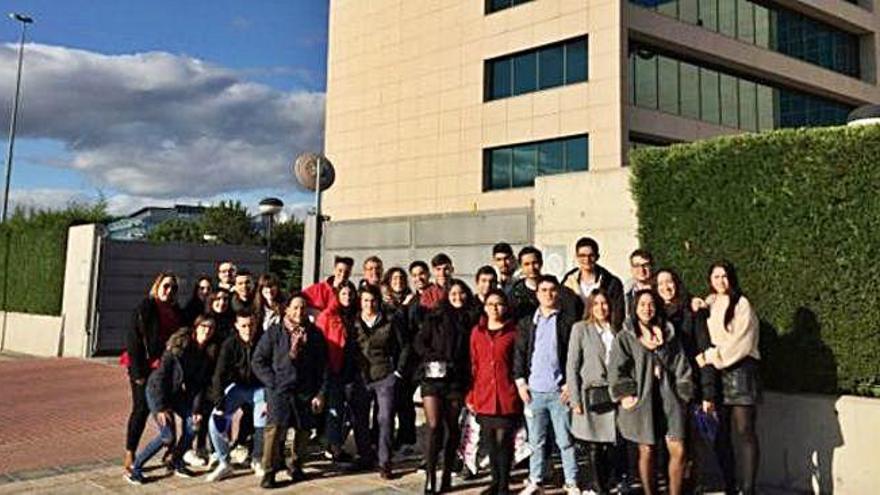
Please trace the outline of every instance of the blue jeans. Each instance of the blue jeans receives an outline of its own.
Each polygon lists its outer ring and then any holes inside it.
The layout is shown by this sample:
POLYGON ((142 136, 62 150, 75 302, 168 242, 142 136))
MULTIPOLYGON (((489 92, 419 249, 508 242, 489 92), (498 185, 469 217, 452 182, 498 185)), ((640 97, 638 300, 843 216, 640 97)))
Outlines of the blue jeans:
POLYGON ((571 435, 571 420, 569 408, 560 401, 560 394, 556 392, 545 393, 541 392, 531 392, 532 402, 525 406, 525 413, 529 442, 532 452, 529 463, 529 480, 537 484, 542 483, 545 470, 546 441, 548 433, 548 426, 552 427, 556 443, 561 455, 565 480, 566 485, 577 485, 578 467, 575 457, 575 450, 571 435))
POLYGON ((164 446, 170 447, 175 446, 172 458, 172 463, 175 468, 183 466, 182 456, 185 451, 192 442, 194 435, 194 426, 190 410, 185 405, 176 405, 173 409, 173 413, 169 419, 164 425, 159 424, 157 417, 159 412, 151 397, 147 393, 147 402, 153 418, 159 428, 159 434, 147 444, 145 448, 136 456, 132 469, 133 473, 142 474, 143 466, 164 446), (183 435, 179 442, 175 445, 176 436, 175 415, 183 418, 183 435))
POLYGON ((366 388, 372 398, 375 398, 378 404, 378 458, 380 466, 383 467, 390 465, 394 414, 395 388, 397 377, 390 373, 387 377, 367 384, 366 388))
POLYGON ((254 442, 253 451, 251 455, 254 460, 261 459, 263 447, 263 429, 266 424, 266 410, 265 389, 261 387, 253 387, 234 384, 227 387, 222 411, 218 409, 214 410, 208 423, 210 438, 215 451, 221 464, 228 464, 230 459, 229 444, 229 435, 232 424, 232 417, 236 411, 246 405, 252 406, 253 410, 254 442))

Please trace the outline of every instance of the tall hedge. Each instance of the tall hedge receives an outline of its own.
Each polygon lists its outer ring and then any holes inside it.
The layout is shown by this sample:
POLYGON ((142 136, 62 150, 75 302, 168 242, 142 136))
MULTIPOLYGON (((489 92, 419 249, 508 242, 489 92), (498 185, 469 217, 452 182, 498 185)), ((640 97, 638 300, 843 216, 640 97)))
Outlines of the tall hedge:
POLYGON ((0 309, 35 314, 60 315, 61 310, 68 230, 71 225, 106 221, 107 217, 103 204, 92 206, 73 205, 61 211, 31 211, 17 210, 5 224, 0 224, 0 309), (8 248, 8 271, 3 269, 8 248))
POLYGON ((706 270, 712 261, 726 257, 737 265, 742 287, 762 318, 761 347, 765 382, 770 388, 788 391, 880 395, 880 167, 880 124, 866 127, 787 130, 714 139, 698 143, 640 150, 631 155, 633 195, 637 204, 640 242, 652 251, 661 264, 678 268, 692 293, 706 294, 706 270))

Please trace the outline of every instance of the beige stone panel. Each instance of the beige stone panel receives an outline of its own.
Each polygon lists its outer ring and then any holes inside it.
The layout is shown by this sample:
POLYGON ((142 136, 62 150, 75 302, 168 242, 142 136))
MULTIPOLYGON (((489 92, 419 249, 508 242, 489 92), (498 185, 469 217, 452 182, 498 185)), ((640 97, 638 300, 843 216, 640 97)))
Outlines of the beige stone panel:
MULTIPOLYGON (((407 140, 411 140, 419 136, 419 121, 418 117, 413 117, 399 120, 399 136, 402 141, 407 140)), ((416 115, 416 112, 412 112, 407 115, 416 115)))
POLYGON ((512 121, 525 119, 529 119, 533 117, 533 93, 507 98, 499 101, 505 102, 507 107, 507 120, 512 121))
POLYGON ((483 125, 494 125, 504 123, 508 121, 508 103, 504 100, 496 100, 485 103, 482 108, 482 121, 483 125))
POLYGON ((532 136, 534 140, 552 139, 560 135, 560 114, 548 114, 535 117, 532 121, 532 136))
POLYGON ((562 15, 588 10, 593 4, 598 2, 593 1, 575 0, 559 0, 558 5, 559 13, 562 15))
POLYGON ((439 132, 442 134, 446 134, 453 133, 457 135, 457 139, 460 144, 461 135, 460 137, 462 126, 462 112, 459 110, 453 110, 440 113, 440 127, 439 132))
POLYGON ((532 112, 535 117, 545 115, 558 113, 560 108, 560 95, 559 88, 553 88, 555 89, 537 92, 532 95, 532 112))
POLYGON ((508 139, 508 124, 502 123, 503 124, 484 125, 482 129, 482 143, 487 147, 495 146, 506 143, 508 139))
POLYGON ((591 112, 586 108, 580 108, 571 110, 563 109, 559 114, 559 127, 560 135, 567 135, 578 134, 586 132, 590 119, 591 112))
POLYGON ((558 19, 558 28, 560 33, 583 33, 587 32, 588 24, 587 9, 581 8, 576 10, 562 14, 558 19))
MULTIPOLYGON (((425 95, 418 98, 417 103, 417 111, 418 115, 423 116, 430 114, 436 114, 440 112, 440 101, 439 92, 435 91, 425 93, 425 95)), ((436 78, 430 78, 435 81, 436 81, 436 78)))
POLYGON ((516 143, 532 141, 533 139, 533 119, 522 119, 520 120, 508 121, 507 126, 507 140, 511 143, 516 143))
POLYGON ((477 211, 485 211, 499 209, 530 207, 532 203, 534 195, 534 188, 518 188, 509 190, 497 191, 491 191, 480 194, 474 198, 477 205, 477 211))
POLYGON ((459 85, 453 89, 447 91, 443 91, 440 95, 439 105, 439 109, 441 112, 456 111, 460 111, 464 104, 464 92, 459 85))
POLYGON ((550 44, 566 38, 571 37, 571 33, 566 33, 560 29, 561 24, 559 17, 554 17, 535 23, 533 29, 533 41, 536 46, 550 44))
POLYGON ((559 112, 571 111, 586 108, 588 101, 588 92, 587 87, 590 83, 576 84, 562 87, 557 89, 559 100, 559 112))

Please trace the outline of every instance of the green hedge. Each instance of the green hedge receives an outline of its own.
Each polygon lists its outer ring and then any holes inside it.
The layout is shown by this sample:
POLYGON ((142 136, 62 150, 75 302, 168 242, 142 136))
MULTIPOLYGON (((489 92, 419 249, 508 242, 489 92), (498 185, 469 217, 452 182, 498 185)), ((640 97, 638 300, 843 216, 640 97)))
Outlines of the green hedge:
POLYGON ((662 264, 678 268, 692 293, 706 293, 706 268, 717 258, 731 259, 737 267, 743 289, 757 309, 762 320, 762 346, 764 379, 769 388, 787 391, 880 395, 880 291, 875 287, 880 278, 880 125, 855 128, 832 128, 789 130, 714 139, 697 143, 636 151, 631 154, 633 196, 637 202, 640 240, 662 264))
POLYGON ((103 204, 92 206, 73 205, 62 211, 16 211, 5 225, 0 224, 0 308, 11 311, 37 314, 60 315, 62 300, 68 228, 75 224, 101 222, 107 219, 103 204), (8 246, 9 250, 8 273, 3 269, 8 246), (6 284, 7 273, 10 278, 6 284))

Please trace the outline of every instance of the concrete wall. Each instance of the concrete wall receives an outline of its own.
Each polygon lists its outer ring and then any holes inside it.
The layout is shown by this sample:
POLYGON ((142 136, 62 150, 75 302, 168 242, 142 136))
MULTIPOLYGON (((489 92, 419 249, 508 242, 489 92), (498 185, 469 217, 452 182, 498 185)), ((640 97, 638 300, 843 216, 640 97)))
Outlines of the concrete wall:
POLYGON ((6 335, 2 350, 47 357, 60 356, 61 336, 63 318, 58 316, 39 315, 9 312, 11 313, 0 312, 0 318, 6 318, 6 335))
POLYGON ((758 430, 761 447, 761 466, 759 481, 761 485, 809 493, 864 494, 877 493, 877 477, 880 472, 880 400, 848 396, 795 395, 775 393, 766 393, 764 403, 759 407, 758 430))
POLYGON ((100 226, 92 224, 71 227, 68 232, 68 238, 62 306, 62 314, 64 318, 62 352, 63 356, 82 357, 88 356, 89 336, 93 331, 94 304, 97 272, 97 262, 100 252, 100 226))

